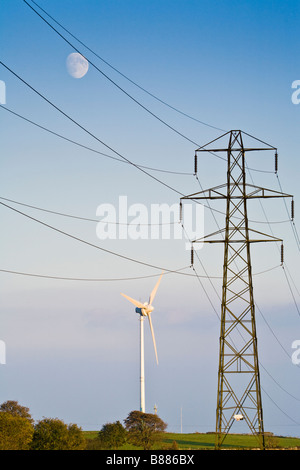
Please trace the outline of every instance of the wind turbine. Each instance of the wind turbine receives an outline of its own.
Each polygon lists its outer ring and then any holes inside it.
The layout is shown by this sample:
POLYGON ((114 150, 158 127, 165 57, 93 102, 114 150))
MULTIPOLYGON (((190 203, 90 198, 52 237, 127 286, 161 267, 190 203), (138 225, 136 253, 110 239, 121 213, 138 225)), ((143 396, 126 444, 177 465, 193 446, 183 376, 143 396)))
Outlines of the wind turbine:
POLYGON ((122 293, 120 294, 123 296, 133 304, 136 306, 135 312, 140 314, 140 411, 145 412, 145 381, 144 358, 144 326, 143 322, 146 316, 148 319, 152 337, 157 364, 158 364, 158 360, 156 344, 154 332, 152 323, 151 314, 154 309, 152 304, 154 299, 160 282, 164 272, 163 270, 156 284, 149 297, 149 302, 142 303, 122 293))

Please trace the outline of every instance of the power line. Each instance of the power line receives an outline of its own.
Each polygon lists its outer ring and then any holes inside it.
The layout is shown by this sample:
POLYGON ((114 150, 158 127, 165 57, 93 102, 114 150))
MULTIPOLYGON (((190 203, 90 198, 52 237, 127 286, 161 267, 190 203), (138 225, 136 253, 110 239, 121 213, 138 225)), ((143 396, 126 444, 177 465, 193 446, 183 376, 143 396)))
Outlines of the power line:
POLYGON ((183 196, 183 193, 182 193, 156 177, 152 175, 125 157, 110 146, 104 142, 75 120, 62 110, 33 87, 16 73, 1 61, 0 60, 0 64, 3 66, 11 73, 39 96, 43 99, 60 113, 89 135, 121 158, 154 180, 180 195, 183 196))
POLYGON ((187 273, 183 273, 178 270, 172 270, 164 267, 158 266, 135 259, 104 248, 99 246, 80 238, 73 235, 65 231, 59 229, 53 226, 31 216, 8 205, 2 202, 0 202, 1 205, 23 216, 57 232, 70 238, 92 247, 102 251, 126 260, 139 264, 153 268, 158 269, 161 271, 163 270, 167 272, 177 272, 182 275, 191 276, 193 275, 187 273))
MULTIPOLYGON (((64 140, 65 140, 78 146, 85 149, 100 155, 117 161, 123 163, 130 163, 124 160, 104 153, 73 140, 69 138, 35 122, 26 117, 21 115, 10 109, 6 106, 0 105, 0 108, 8 112, 37 127, 64 140)), ((191 176, 192 173, 167 170, 159 168, 155 168, 136 164, 138 167, 154 171, 173 174, 180 175, 184 175, 191 176)))
MULTIPOLYGON (((173 110, 188 118, 206 126, 217 130, 224 131, 224 129, 219 128, 209 124, 194 117, 188 114, 169 104, 144 88, 123 73, 94 51, 76 36, 72 33, 60 23, 44 9, 34 1, 32 0, 30 1, 35 4, 40 10, 44 12, 47 16, 72 37, 103 62, 120 75, 135 86, 156 100, 173 110)), ((26 1, 25 3, 30 6, 26 1)))
POLYGON ((78 48, 77 48, 56 29, 40 14, 25 0, 22 1, 28 6, 55 32, 70 46, 77 52, 83 56, 89 63, 92 66, 116 87, 123 93, 148 113, 167 127, 171 130, 191 143, 197 146, 198 144, 194 141, 176 129, 158 116, 141 103, 130 94, 123 88, 119 85, 106 74, 97 66, 93 62, 89 60, 82 54, 78 48))
POLYGON ((296 424, 299 425, 300 423, 295 420, 280 408, 279 406, 271 397, 266 391, 263 387, 261 387, 263 391, 268 397, 273 404, 288 418, 296 424))
MULTIPOLYGON (((81 278, 67 277, 59 276, 45 275, 34 273, 23 272, 3 269, 0 269, 0 272, 11 274, 19 275, 29 277, 41 278, 57 280, 72 281, 94 282, 127 281, 145 279, 160 276, 160 273, 158 274, 131 277, 119 278, 81 278)), ((176 274, 181 271, 189 267, 185 267, 180 269, 172 271, 166 272, 165 275, 170 274, 176 274)))
MULTIPOLYGON (((130 280, 139 279, 155 277, 161 274, 153 275, 140 276, 125 278, 76 278, 63 276, 45 275, 38 273, 31 273, 22 271, 18 271, 5 269, 0 269, 0 273, 1 272, 12 274, 32 277, 43 278, 66 280, 75 281, 109 281, 130 280)), ((194 276, 190 274, 189 276, 198 278, 198 281, 200 278, 211 279, 222 279, 218 276, 199 275, 196 271, 194 276)), ((280 266, 276 266, 270 269, 257 273, 252 274, 255 275, 253 276, 263 274, 271 270, 276 269, 280 266)), ((177 273, 183 270, 192 267, 187 265, 187 267, 181 268, 177 270, 169 271, 171 273, 177 273)))
MULTIPOLYGON (((266 319, 261 310, 258 306, 256 302, 255 305, 256 308, 259 312, 264 321, 268 327, 271 333, 274 337, 282 349, 289 359, 290 359, 290 355, 281 343, 271 327, 270 326, 266 319)), ((300 368, 300 365, 299 366, 300 368)))
MULTIPOLYGON (((92 222, 102 223, 110 225, 119 225, 130 226, 134 225, 143 226, 155 226, 172 225, 179 224, 181 221, 162 222, 154 223, 138 223, 134 224, 133 222, 128 223, 124 222, 118 222, 102 221, 98 219, 89 218, 76 215, 72 214, 69 214, 52 210, 39 207, 22 202, 3 197, 0 196, 0 199, 5 201, 23 206, 44 212, 52 214, 66 217, 85 221, 92 222)), ((260 223, 257 220, 256 223, 260 223)), ((266 223, 262 221, 261 223, 266 223)), ((209 209, 211 209, 209 205, 209 209)))
MULTIPOLYGON (((0 64, 3 66, 11 73, 40 97, 53 107, 60 113, 84 131, 107 148, 120 157, 126 162, 139 170, 154 180, 181 196, 184 196, 184 194, 178 190, 154 176, 152 175, 140 166, 134 163, 117 151, 96 136, 66 113, 27 82, 15 72, 7 66, 7 65, 0 61, 0 64)), ((224 212, 214 208, 209 207, 210 210, 221 214, 225 216, 224 212)), ((239 218, 234 216, 232 217, 239 218)))
MULTIPOLYGON (((296 299, 292 290, 291 285, 287 276, 284 265, 282 262, 282 267, 288 286, 294 302, 297 311, 299 316, 300 316, 300 312, 296 299)), ((263 213, 272 235, 274 235, 274 234, 271 227, 266 213, 262 204, 262 202, 259 198, 259 202, 263 213)), ((277 172, 276 174, 277 180, 281 191, 282 193, 282 189, 277 172)), ((251 174, 249 170, 249 172, 250 176, 253 184, 254 184, 254 182, 251 174)), ((286 205, 286 201, 284 199, 285 206, 288 214, 287 206, 286 205)), ((290 273, 289 274, 294 284, 295 286, 295 284, 290 273)), ((278 246, 277 249, 279 250, 278 246)))
MULTIPOLYGON (((60 113, 88 134, 107 148, 120 157, 125 161, 133 166, 154 180, 181 196, 184 196, 184 194, 173 187, 152 175, 136 164, 132 162, 96 136, 83 126, 62 110, 46 97, 27 82, 15 72, 7 66, 7 65, 0 61, 0 64, 3 66, 11 73, 23 83, 44 100, 60 113)), ((216 209, 211 209, 209 210, 213 210, 224 215, 224 212, 220 211, 216 209)))
POLYGON ((295 307, 299 316, 300 316, 300 311, 296 300, 294 294, 292 290, 291 285, 289 281, 285 270, 283 264, 282 267, 287 283, 291 294, 294 302, 295 307))
MULTIPOLYGON (((295 239, 299 252, 300 250, 300 241, 299 234, 298 234, 296 226, 293 220, 290 220, 292 229, 295 239)), ((276 172, 276 176, 277 180, 280 190, 281 191, 282 186, 281 185, 278 174, 276 172)), ((289 214, 288 208, 287 207, 286 202, 284 199, 284 203, 286 210, 287 214, 289 214)))
POLYGON ((116 225, 131 226, 135 225, 140 226, 157 226, 170 225, 179 224, 179 221, 168 222, 150 223, 138 223, 134 224, 133 222, 128 223, 118 222, 112 222, 78 216, 60 212, 42 208, 17 201, 2 197, 0 199, 5 201, 23 206, 44 212, 65 217, 70 218, 76 219, 84 221, 100 223, 111 225, 116 225))
MULTIPOLYGON (((91 61, 84 56, 75 46, 58 31, 39 13, 25 0, 23 0, 25 4, 35 12, 50 28, 54 31, 68 44, 77 52, 81 55, 100 73, 115 86, 144 110, 171 130, 191 143, 199 147, 200 145, 170 125, 150 110, 131 95, 124 89, 120 86, 113 80, 91 61)), ((213 152, 209 151, 209 153, 213 155, 217 158, 226 161, 226 159, 217 154, 213 152)), ((269 171, 259 170, 260 169, 254 170, 252 171, 257 171, 265 173, 270 173, 269 171)), ((245 133, 247 136, 254 137, 249 134, 245 133)), ((217 128, 215 128, 225 132, 227 131, 217 128)), ((51 16, 46 13, 49 17, 51 16)), ((260 142, 264 142, 260 140, 260 142)), ((55 23, 59 24, 58 22, 55 23)), ((64 28, 60 25, 64 29, 64 28)))
MULTIPOLYGON (((16 204, 44 212, 69 218, 73 218, 79 220, 99 223, 99 220, 77 216, 55 211, 46 209, 32 205, 31 205, 10 199, 2 197, 0 197, 0 200, 4 200, 8 202, 16 204)), ((208 275, 200 259, 197 254, 197 256, 206 274, 205 276, 199 276, 203 278, 217 279, 221 279, 221 276, 216 276, 208 275)), ((254 274, 252 275, 260 275, 278 268, 281 265, 277 265, 254 274)), ((188 238, 188 235, 181 221, 181 223, 181 225, 186 237, 188 238)), ((30 273, 26 273, 10 271, 13 273, 18 274, 30 275, 30 273)), ((163 225, 163 222, 158 224, 136 224, 139 225, 163 225)), ((45 276, 36 274, 35 277, 52 277, 52 276, 45 276)), ((72 278, 67 278, 61 277, 61 279, 74 279, 72 278)), ((121 225, 131 225, 125 223, 121 225)), ((23 215, 27 215, 21 212, 19 212, 23 215)), ((110 222, 102 222, 106 224, 110 222)), ((3 270, 3 271, 11 272, 7 270, 3 270)), ((6 207, 13 209, 9 206, 6 207)), ((33 219, 37 221, 39 219, 33 219)), ((116 221, 115 224, 119 224, 116 221)), ((171 223, 167 223, 168 226, 171 223)), ((196 277, 199 277, 198 273, 196 277)), ((59 278, 56 275, 55 278, 59 278)), ((173 222, 176 223, 180 223, 180 222, 173 222)), ((186 269, 182 268, 179 270, 186 269)), ((151 277, 150 275, 146 277, 151 277)))
MULTIPOLYGON (((95 248, 108 253, 127 260, 153 268, 166 271, 172 273, 180 273, 180 274, 193 277, 192 274, 183 273, 179 272, 187 268, 181 268, 177 270, 172 270, 164 267, 153 265, 149 263, 144 262, 132 258, 104 248, 82 239, 71 234, 65 231, 59 229, 53 226, 31 216, 8 205, 2 202, 0 202, 1 205, 34 221, 44 226, 71 238, 95 248)), ((59 278, 69 280, 76 280, 77 278, 70 278, 55 276, 45 276, 38 274, 25 273, 8 270, 0 269, 0 271, 26 275, 31 276, 40 277, 59 278)), ((256 274, 262 274, 270 270, 276 269, 278 266, 269 269, 256 274)), ((197 273, 197 277, 215 278, 213 276, 199 276, 197 273)), ((68 215, 60 213, 56 213, 56 214, 68 216, 68 215)), ((86 280, 83 278, 78 278, 80 280, 86 280)), ((92 280, 101 280, 99 279, 89 279, 92 280)))
POLYGON ((296 400, 296 401, 300 401, 299 397, 295 397, 297 396, 291 394, 289 391, 282 387, 280 383, 274 379, 274 378, 266 369, 262 364, 260 361, 260 365, 271 379, 272 379, 279 388, 292 398, 296 400))

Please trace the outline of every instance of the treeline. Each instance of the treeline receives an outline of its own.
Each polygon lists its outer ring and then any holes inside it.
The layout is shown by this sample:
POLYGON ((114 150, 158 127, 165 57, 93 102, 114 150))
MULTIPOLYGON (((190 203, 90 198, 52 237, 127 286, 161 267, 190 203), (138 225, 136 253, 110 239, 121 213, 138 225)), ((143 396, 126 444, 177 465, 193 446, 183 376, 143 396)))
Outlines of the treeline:
POLYGON ((29 408, 22 406, 16 401, 7 401, 0 406, 0 450, 95 450, 118 449, 128 442, 145 450, 149 450, 161 439, 161 435, 165 430, 167 426, 157 415, 144 413, 137 411, 132 411, 124 421, 124 426, 118 421, 111 423, 106 423, 99 432, 97 437, 93 439, 87 439, 84 434, 82 428, 75 424, 66 424, 61 420, 57 418, 45 418, 35 423, 31 416, 29 408))

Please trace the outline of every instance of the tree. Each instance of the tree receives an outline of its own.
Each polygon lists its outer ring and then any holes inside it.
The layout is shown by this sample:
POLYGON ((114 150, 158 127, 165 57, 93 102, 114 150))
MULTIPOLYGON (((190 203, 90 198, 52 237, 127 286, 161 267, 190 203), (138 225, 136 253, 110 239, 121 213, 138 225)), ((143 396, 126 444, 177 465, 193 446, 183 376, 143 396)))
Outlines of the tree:
POLYGON ((23 406, 18 403, 17 401, 10 400, 5 402, 0 405, 0 412, 6 412, 12 415, 12 416, 16 416, 26 418, 31 424, 35 420, 33 420, 30 413, 29 412, 29 408, 23 406))
POLYGON ((106 423, 102 428, 98 435, 98 439, 100 440, 101 446, 104 449, 117 449, 122 446, 126 442, 126 438, 127 434, 126 431, 120 422, 121 421, 117 421, 113 423, 106 423))
POLYGON ((16 401, 5 401, 0 406, 0 450, 24 450, 28 449, 32 439, 33 433, 33 421, 27 407, 22 406, 16 401))
POLYGON ((150 450, 156 442, 160 441, 162 432, 164 432, 167 426, 168 425, 155 414, 144 413, 139 411, 132 411, 124 421, 126 430, 128 431, 128 439, 133 445, 140 446, 145 450, 150 450))
POLYGON ((68 449, 71 450, 81 450, 85 449, 86 445, 86 440, 83 433, 82 429, 75 424, 69 424, 68 427, 68 434, 69 432, 68 441, 68 449))
POLYGON ((28 450, 30 446, 32 440, 34 429, 32 424, 27 418, 19 416, 15 416, 8 412, 1 411, 0 414, 0 450, 28 450))
POLYGON ((32 450, 81 450, 85 449, 86 442, 82 430, 75 424, 67 425, 62 421, 56 418, 45 418, 37 423, 34 428, 34 432, 32 442, 32 450))

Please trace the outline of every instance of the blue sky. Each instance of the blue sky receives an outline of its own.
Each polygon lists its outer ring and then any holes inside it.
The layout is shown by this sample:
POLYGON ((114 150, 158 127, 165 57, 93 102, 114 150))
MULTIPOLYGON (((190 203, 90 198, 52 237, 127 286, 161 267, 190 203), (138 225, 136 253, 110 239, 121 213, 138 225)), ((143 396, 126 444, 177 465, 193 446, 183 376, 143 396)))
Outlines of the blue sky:
MULTIPOLYGON (((222 130, 241 129, 279 149, 279 180, 275 177, 273 151, 249 156, 249 166, 257 170, 250 172, 255 184, 279 191, 278 180, 284 192, 294 195, 296 228, 299 214, 299 142, 300 106, 292 103, 292 82, 299 79, 299 3, 295 1, 126 1, 39 0, 38 4, 111 65, 162 100, 214 128, 187 118, 144 93, 73 39, 69 39, 92 63, 142 105, 187 138, 172 130, 132 100, 90 64, 88 73, 81 79, 72 78, 66 70, 66 57, 75 50, 47 26, 22 0, 4 0, 1 10, 1 61, 29 84, 104 143, 135 164, 187 174, 148 172, 185 195, 201 190, 193 174, 194 150, 222 134, 222 130)), ((85 429, 100 429, 104 423, 125 418, 130 411, 139 407, 139 318, 121 296, 120 292, 146 300, 157 277, 127 281, 71 281, 23 276, 1 272, 0 336, 7 348, 6 365, 0 365, 1 383, 0 403, 13 398, 30 408, 34 418, 55 417, 81 425, 85 429)), ((50 210, 95 219, 97 207, 104 202, 118 206, 119 196, 126 195, 130 204, 179 203, 179 195, 130 165, 110 159, 61 139, 11 114, 8 109, 70 139, 111 156, 117 155, 58 112, 1 65, 0 78, 6 85, 6 103, 0 111, 1 127, 1 197, 50 210)), ((201 248, 201 260, 212 279, 214 288, 208 279, 176 274, 164 276, 157 295, 153 320, 157 340, 159 367, 156 363, 149 332, 146 328, 146 408, 150 413, 157 404, 159 414, 169 425, 169 431, 179 431, 181 408, 184 432, 215 430, 219 320, 205 293, 209 294, 215 309, 219 313, 223 256, 222 248, 212 245, 201 248)), ((292 294, 281 266, 278 247, 270 243, 253 249, 254 294, 258 306, 257 323, 265 429, 279 434, 300 436, 299 387, 299 368, 291 362, 292 342, 300 338, 299 317, 294 300, 299 303, 299 249, 282 199, 251 205, 250 220, 265 222, 252 227, 284 239, 286 267, 292 294), (269 221, 281 223, 266 225, 265 212, 269 221)), ((159 270, 113 256, 58 233, 2 206, 1 257, 0 269, 72 278, 119 278, 157 276, 159 270)), ((190 256, 182 240, 97 240, 95 222, 72 219, 12 204, 15 208, 59 229, 91 243, 155 266, 177 269, 190 266, 190 256)), ((226 182, 226 164, 210 155, 202 155, 198 162, 198 176, 203 189, 226 182)), ((203 222, 206 234, 216 230, 215 221, 207 208, 203 222)), ((197 260, 195 267, 200 277, 206 274, 197 260)), ((218 224, 224 226, 224 215, 216 213, 218 224)), ((221 212, 226 206, 214 204, 221 212)), ((188 267, 184 272, 193 275, 188 267)))

